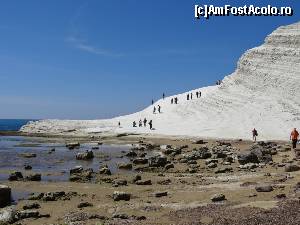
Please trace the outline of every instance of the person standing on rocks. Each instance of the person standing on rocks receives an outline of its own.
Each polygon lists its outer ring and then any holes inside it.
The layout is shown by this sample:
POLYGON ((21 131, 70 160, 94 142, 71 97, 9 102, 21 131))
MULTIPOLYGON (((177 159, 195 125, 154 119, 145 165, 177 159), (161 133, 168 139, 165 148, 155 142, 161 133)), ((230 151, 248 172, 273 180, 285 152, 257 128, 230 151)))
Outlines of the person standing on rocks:
POLYGON ((296 128, 295 127, 291 133, 290 138, 290 140, 292 140, 293 149, 296 149, 296 147, 298 140, 299 134, 296 128))
POLYGON ((144 127, 146 127, 147 123, 147 119, 145 118, 144 117, 143 124, 144 122, 144 127))
POLYGON ((196 97, 199 98, 199 94, 197 90, 196 95, 196 97))
POLYGON ((153 124, 152 125, 152 120, 149 121, 150 130, 152 130, 153 124))
POLYGON ((172 97, 171 102, 172 105, 174 101, 174 100, 172 97))
POLYGON ((140 118, 139 123, 139 127, 142 127, 142 120, 140 118))
POLYGON ((136 127, 136 121, 133 121, 133 127, 136 127))
POLYGON ((192 101, 193 95, 193 93, 190 94, 190 98, 192 101))
POLYGON ((153 110, 153 114, 157 113, 156 112, 156 107, 154 106, 153 110))
POLYGON ((201 91, 199 91, 199 99, 201 96, 201 91))
POLYGON ((189 100, 189 94, 187 94, 187 100, 189 100))
POLYGON ((256 142, 256 138, 258 135, 258 133, 256 129, 254 128, 252 131, 253 141, 256 142))
POLYGON ((162 106, 158 105, 158 112, 161 113, 161 107, 162 106))

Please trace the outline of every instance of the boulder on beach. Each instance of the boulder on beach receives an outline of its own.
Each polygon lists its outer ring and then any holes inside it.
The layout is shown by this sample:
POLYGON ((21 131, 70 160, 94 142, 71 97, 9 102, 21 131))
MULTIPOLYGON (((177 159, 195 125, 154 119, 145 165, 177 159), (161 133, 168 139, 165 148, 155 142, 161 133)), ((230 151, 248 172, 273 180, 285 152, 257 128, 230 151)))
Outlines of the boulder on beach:
POLYGON ((256 186, 255 189, 257 192, 272 192, 274 190, 272 186, 270 185, 258 185, 260 186, 256 186))
POLYGON ((112 183, 113 187, 124 186, 128 185, 127 184, 127 180, 123 179, 116 179, 112 181, 112 183))
POLYGON ((9 176, 8 180, 11 181, 18 181, 23 180, 23 176, 21 172, 17 171, 14 172, 9 175, 9 176))
POLYGON ((83 171, 83 167, 80 165, 81 166, 77 166, 71 169, 70 170, 70 174, 79 173, 81 173, 83 171))
POLYGON ((37 173, 35 174, 31 174, 27 176, 26 176, 25 180, 28 181, 41 181, 41 174, 37 173))
POLYGON ((119 165, 118 163, 118 168, 121 169, 127 170, 131 170, 132 168, 133 167, 131 163, 120 163, 119 165))
POLYGON ((77 148, 81 147, 80 146, 80 143, 78 142, 71 142, 73 143, 68 143, 67 142, 66 147, 71 150, 77 148))
POLYGON ((23 207, 24 210, 39 209, 40 208, 40 204, 35 202, 36 203, 25 204, 23 207))
POLYGON ((32 168, 32 166, 28 165, 24 165, 24 169, 27 170, 31 170, 32 168))
POLYGON ((1 209, 0 210, 0 224, 2 225, 6 225, 14 223, 16 220, 16 215, 17 211, 16 211, 15 207, 14 207, 10 206, 12 207, 8 207, 1 209))
POLYGON ((137 158, 133 160, 133 164, 140 165, 147 164, 148 163, 148 159, 146 158, 137 158))
POLYGON ((233 172, 233 168, 231 167, 221 167, 223 168, 219 168, 215 170, 215 174, 226 173, 233 172))
POLYGON ((163 156, 154 156, 150 158, 149 159, 149 166, 152 167, 166 167, 164 166, 168 164, 167 157, 163 156))
POLYGON ((141 175, 138 174, 134 176, 132 180, 132 183, 134 183, 142 179, 141 175))
POLYGON ((31 218, 37 219, 41 217, 40 213, 36 210, 23 210, 21 211, 17 211, 16 215, 16 219, 17 221, 20 220, 31 218))
POLYGON ((212 196, 211 199, 212 202, 218 202, 226 200, 226 198, 224 194, 216 194, 212 196))
POLYGON ((174 164, 170 163, 168 164, 166 164, 164 168, 166 169, 164 170, 168 170, 174 168, 174 164))
POLYGON ((164 196, 168 196, 168 192, 166 191, 159 191, 161 192, 157 192, 153 193, 153 196, 157 198, 164 197, 164 196))
POLYGON ((200 139, 201 140, 197 140, 193 141, 193 144, 205 144, 206 142, 204 140, 200 139))
POLYGON ((105 175, 111 175, 112 174, 110 170, 107 165, 103 165, 105 166, 101 166, 99 170, 99 173, 105 175))
POLYGON ((37 157, 36 153, 21 153, 18 155, 24 158, 33 158, 37 157))
POLYGON ((89 207, 93 207, 93 204, 88 202, 80 202, 77 206, 77 208, 81 208, 79 209, 89 207))
POLYGON ((295 172, 300 170, 300 167, 298 165, 292 164, 287 164, 285 167, 285 172, 295 172))
POLYGON ((137 185, 152 185, 152 181, 150 180, 139 180, 134 183, 137 185))
POLYGON ((257 155, 250 151, 245 151, 247 152, 240 153, 237 155, 238 161, 241 165, 243 165, 249 163, 259 163, 259 160, 257 155))
POLYGON ((130 157, 136 157, 137 155, 137 153, 131 150, 132 151, 127 152, 125 155, 125 156, 130 157))
POLYGON ((69 181, 74 182, 82 182, 89 181, 93 176, 94 171, 92 170, 94 169, 90 168, 84 170, 82 166, 76 166, 76 167, 70 170, 70 174, 69 181))
POLYGON ((63 191, 58 191, 56 192, 50 192, 44 193, 43 197, 42 198, 43 201, 56 201, 61 198, 65 196, 67 194, 63 191))
POLYGON ((209 149, 205 146, 203 147, 201 147, 197 149, 195 149, 191 152, 185 155, 184 154, 185 159, 190 160, 207 159, 211 157, 212 155, 209 149))
POLYGON ((11 188, 5 185, 0 185, 0 206, 1 208, 7 206, 11 203, 11 188))
POLYGON ((178 155, 182 153, 182 149, 178 148, 173 148, 175 149, 171 148, 168 148, 166 149, 162 152, 166 155, 169 155, 174 156, 178 155))
POLYGON ((44 194, 45 193, 32 193, 28 198, 28 200, 41 200, 43 198, 44 194))
POLYGON ((129 201, 131 197, 131 194, 124 192, 115 191, 113 194, 113 196, 112 196, 114 201, 119 201, 123 200, 125 201, 129 201))
POLYGON ((94 156, 93 151, 86 150, 86 152, 81 153, 77 153, 76 155, 76 159, 79 160, 90 160, 94 158, 94 156))

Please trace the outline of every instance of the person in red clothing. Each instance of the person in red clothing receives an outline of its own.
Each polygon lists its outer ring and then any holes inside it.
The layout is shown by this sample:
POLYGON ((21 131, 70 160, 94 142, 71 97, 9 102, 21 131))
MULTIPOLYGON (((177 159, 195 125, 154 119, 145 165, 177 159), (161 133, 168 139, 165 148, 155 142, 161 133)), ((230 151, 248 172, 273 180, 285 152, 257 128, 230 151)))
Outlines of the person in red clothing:
POLYGON ((296 128, 295 127, 291 133, 290 138, 291 141, 292 139, 293 149, 297 148, 296 147, 297 143, 299 135, 299 134, 296 128))

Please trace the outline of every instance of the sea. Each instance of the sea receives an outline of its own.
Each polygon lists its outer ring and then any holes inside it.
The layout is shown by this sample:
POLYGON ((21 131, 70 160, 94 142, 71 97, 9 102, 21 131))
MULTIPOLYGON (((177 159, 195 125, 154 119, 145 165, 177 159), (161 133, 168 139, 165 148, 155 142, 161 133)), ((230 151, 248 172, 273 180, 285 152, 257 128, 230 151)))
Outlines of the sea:
POLYGON ((0 119, 0 131, 18 131, 22 126, 26 124, 30 121, 37 121, 34 119, 0 119))

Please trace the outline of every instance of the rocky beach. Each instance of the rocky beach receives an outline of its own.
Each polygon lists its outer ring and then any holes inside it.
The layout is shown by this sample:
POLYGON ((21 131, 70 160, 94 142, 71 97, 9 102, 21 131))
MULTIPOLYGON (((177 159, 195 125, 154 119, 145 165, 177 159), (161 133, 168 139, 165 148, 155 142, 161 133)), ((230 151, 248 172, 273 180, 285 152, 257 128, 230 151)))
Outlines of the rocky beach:
MULTIPOLYGON (((159 137, 124 133, 112 136, 74 137, 22 137, 18 144, 13 142, 15 148, 21 148, 15 158, 4 160, 0 163, 1 181, 1 199, 0 224, 133 224, 265 224, 299 224, 300 166, 299 162, 300 150, 292 150, 290 143, 279 141, 254 142, 239 140, 207 140, 177 137, 159 137), (39 157, 43 158, 48 162, 39 161, 39 157), (14 201, 8 201, 10 194, 14 201)), ((1 143, 12 141, 12 136, 2 136, 1 143)), ((21 137, 13 136, 17 141, 21 137)))

